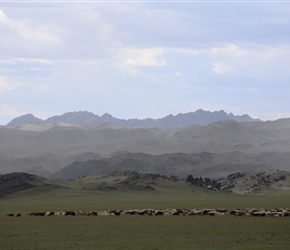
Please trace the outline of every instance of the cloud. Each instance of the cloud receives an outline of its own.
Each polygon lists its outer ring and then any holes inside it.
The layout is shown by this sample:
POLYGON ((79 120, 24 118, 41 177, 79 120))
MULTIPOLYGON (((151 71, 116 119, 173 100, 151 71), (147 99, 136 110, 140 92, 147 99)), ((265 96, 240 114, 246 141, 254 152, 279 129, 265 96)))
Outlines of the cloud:
POLYGON ((162 55, 163 51, 163 50, 159 48, 153 48, 149 49, 128 49, 127 51, 127 55, 128 57, 124 62, 125 65, 140 66, 156 66, 160 67, 161 66, 165 66, 166 64, 165 60, 162 58, 158 58, 162 55))
POLYGON ((228 74, 233 72, 233 68, 230 66, 223 63, 217 62, 216 61, 213 65, 212 69, 213 71, 214 72, 221 75, 228 74))
POLYGON ((13 86, 9 83, 7 78, 3 77, 0 76, 0 94, 6 91, 10 91, 14 89, 14 86, 13 86))
POLYGON ((23 76, 30 77, 47 77, 51 75, 52 68, 55 66, 53 61, 49 59, 41 58, 13 58, 11 59, 5 59, 0 60, 0 75, 12 77, 25 77, 23 76))
POLYGON ((163 49, 159 48, 139 48, 137 49, 126 49, 124 50, 125 52, 122 51, 119 56, 119 61, 121 57, 122 58, 119 67, 122 71, 125 71, 132 75, 137 75, 140 71, 136 68, 145 67, 162 67, 167 65, 166 60, 162 56, 164 52, 163 49))
POLYGON ((2 46, 8 47, 18 45, 18 46, 28 48, 34 50, 38 48, 43 48, 49 46, 55 46, 61 45, 62 42, 60 37, 56 34, 59 32, 59 28, 53 25, 49 24, 42 24, 34 22, 29 19, 13 19, 6 15, 3 10, 0 9, 0 26, 2 30, 1 35, 0 33, 0 38, 2 42, 2 46))
MULTIPOLYGON (((136 116, 142 113, 151 116, 150 112, 176 113, 201 108, 207 108, 206 103, 212 104, 212 109, 240 106, 244 108, 245 102, 250 103, 257 99, 262 99, 261 95, 249 89, 270 89, 276 86, 280 89, 287 86, 290 75, 290 37, 289 32, 290 14, 290 5, 247 3, 234 4, 228 3, 184 3, 180 4, 165 2, 160 3, 143 1, 134 3, 116 2, 88 3, 77 1, 73 3, 35 3, 27 4, 11 3, 1 6, 0 17, 0 81, 1 103, 20 104, 30 103, 39 110, 49 107, 51 114, 81 109, 97 112, 112 112, 113 115, 121 112, 129 114, 132 105, 136 116), (194 106, 183 102, 195 99, 198 103, 194 106), (148 110, 148 98, 152 103, 152 108, 148 110), (155 108, 160 104, 160 110, 155 108), (169 109, 168 103, 172 103, 169 109)), ((28 111, 34 107, 24 108, 20 105, 17 110, 28 111)), ((272 94, 275 90, 266 97, 267 103, 272 94)), ((268 103, 262 107, 268 109, 268 103)))
POLYGON ((53 64, 52 60, 39 58, 16 58, 15 60, 16 62, 25 63, 31 64, 35 63, 42 64, 53 64))
POLYGON ((44 64, 49 65, 53 64, 53 61, 48 59, 36 58, 16 58, 14 59, 4 60, 0 60, 0 65, 14 65, 19 63, 30 64, 44 64))
POLYGON ((248 51, 240 49, 237 45, 233 44, 228 44, 227 46, 221 47, 214 47, 210 49, 211 54, 215 56, 224 56, 237 57, 246 56, 248 53, 248 51))

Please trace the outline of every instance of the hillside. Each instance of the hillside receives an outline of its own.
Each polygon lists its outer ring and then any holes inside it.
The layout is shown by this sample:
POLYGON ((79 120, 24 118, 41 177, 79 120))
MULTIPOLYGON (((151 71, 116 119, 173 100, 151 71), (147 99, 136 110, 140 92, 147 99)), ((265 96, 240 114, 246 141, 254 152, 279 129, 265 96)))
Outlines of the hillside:
POLYGON ((45 185, 44 178, 29 174, 25 173, 11 173, 4 175, 0 175, 0 198, 4 197, 11 194, 30 189, 44 185, 45 185))
POLYGON ((266 170, 256 171, 252 170, 244 172, 239 172, 231 174, 224 178, 221 178, 217 180, 221 185, 221 190, 228 191, 241 194, 258 193, 264 193, 284 191, 290 191, 290 172, 278 170, 274 170, 266 170))
POLYGON ((22 195, 44 194, 47 192, 60 192, 64 194, 76 195, 80 193, 84 195, 94 192, 110 192, 114 191, 129 192, 163 192, 172 192, 172 189, 177 189, 190 191, 193 188, 184 181, 173 176, 169 176, 156 174, 143 174, 133 171, 126 170, 124 171, 116 171, 107 175, 103 175, 79 178, 74 180, 64 181, 45 178, 34 175, 23 173, 13 173, 2 175, 0 175, 0 199, 6 197, 24 194, 22 195))
POLYGON ((256 171, 252 170, 248 171, 233 173, 224 178, 212 179, 205 176, 199 177, 192 175, 185 178, 160 174, 142 173, 130 170, 123 170, 119 171, 115 171, 105 175, 100 175, 85 177, 64 181, 45 178, 34 175, 23 173, 12 173, 4 175, 0 175, 0 198, 8 197, 22 194, 26 196, 36 194, 42 194, 54 192, 61 192, 63 196, 66 193, 72 195, 93 193, 97 194, 101 192, 120 192, 131 193, 140 192, 156 194, 179 192, 203 192, 209 190, 213 192, 221 193, 254 194, 265 194, 290 191, 290 172, 278 170, 264 170, 256 171))
POLYGON ((76 161, 56 172, 51 175, 52 178, 57 178, 65 180, 79 178, 86 176, 105 175, 115 171, 120 171, 125 169, 139 172, 140 173, 155 173, 169 175, 174 175, 181 178, 190 174, 198 177, 203 176, 214 178, 222 177, 238 171, 258 170, 277 169, 289 170, 290 154, 288 153, 273 153, 247 154, 239 152, 219 153, 196 153, 192 154, 178 153, 155 155, 140 153, 136 153, 120 152, 119 154, 115 154, 110 157, 93 160, 88 160, 76 161))

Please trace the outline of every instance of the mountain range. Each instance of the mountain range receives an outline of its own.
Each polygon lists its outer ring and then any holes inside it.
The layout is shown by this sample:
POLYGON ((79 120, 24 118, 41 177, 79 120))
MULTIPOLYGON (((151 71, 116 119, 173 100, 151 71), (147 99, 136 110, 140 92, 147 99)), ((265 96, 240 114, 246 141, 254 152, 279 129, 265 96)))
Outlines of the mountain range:
POLYGON ((129 121, 113 118, 107 114, 102 116, 104 123, 94 121, 95 114, 87 112, 74 112, 50 118, 44 121, 31 115, 22 116, 15 119, 6 126, 0 126, 0 174, 15 172, 21 172, 62 179, 72 179, 84 176, 107 174, 113 171, 126 170, 132 170, 144 173, 157 173, 183 177, 189 174, 218 178, 235 172, 242 171, 272 169, 290 170, 290 118, 273 121, 262 121, 253 119, 246 115, 241 117, 228 114, 223 111, 211 112, 200 110, 192 113, 169 116, 158 120, 148 119, 161 127, 161 119, 167 120, 171 117, 172 123, 163 123, 163 128, 139 125, 146 120, 136 120, 135 127, 125 127, 111 121, 121 121, 125 123, 129 121), (198 113, 209 116, 213 119, 221 119, 205 125, 196 124, 185 126, 192 123, 193 119, 198 113), (236 120, 229 117, 236 116, 236 120))
POLYGON ((26 124, 42 124, 61 123, 75 125, 96 124, 100 124, 104 123, 113 124, 121 127, 130 128, 150 128, 152 127, 164 129, 169 129, 192 126, 193 125, 200 125, 204 126, 217 121, 226 120, 233 120, 241 122, 247 122, 258 121, 258 119, 254 119, 247 115, 237 116, 231 113, 227 113, 223 110, 211 112, 200 109, 198 111, 183 114, 181 113, 174 116, 172 114, 162 118, 158 119, 146 118, 148 119, 128 119, 128 120, 116 118, 111 115, 106 113, 101 116, 96 115, 90 112, 85 111, 73 112, 69 112, 62 115, 56 116, 51 117, 45 120, 37 118, 31 114, 24 115, 16 118, 7 124, 8 127, 15 127, 20 126, 26 124))

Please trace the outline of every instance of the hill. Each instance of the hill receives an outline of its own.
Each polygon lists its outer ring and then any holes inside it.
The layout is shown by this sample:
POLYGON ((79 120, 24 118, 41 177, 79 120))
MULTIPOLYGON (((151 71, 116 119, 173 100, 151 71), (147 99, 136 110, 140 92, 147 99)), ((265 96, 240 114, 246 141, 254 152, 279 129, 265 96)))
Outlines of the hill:
POLYGON ((276 170, 265 170, 257 171, 252 170, 244 172, 239 172, 229 175, 225 178, 221 178, 217 180, 221 185, 221 190, 231 191, 232 192, 241 194, 258 193, 266 193, 284 191, 290 191, 290 173, 286 171, 276 170))
POLYGON ((205 176, 201 177, 194 177, 190 175, 186 178, 179 178, 175 176, 170 176, 161 174, 141 173, 130 170, 122 170, 120 171, 115 171, 106 175, 89 176, 65 181, 50 179, 24 173, 12 173, 4 175, 0 175, 0 198, 6 197, 23 193, 26 195, 38 193, 55 192, 59 190, 64 194, 72 194, 78 195, 81 191, 84 195, 91 192, 128 192, 163 193, 182 192, 184 191, 189 192, 193 190, 201 192, 208 190, 215 192, 230 192, 240 194, 260 193, 267 194, 269 193, 290 192, 290 172, 278 170, 264 170, 256 171, 252 170, 230 174, 226 177, 217 179, 211 179, 205 176))
POLYGON ((106 175, 93 176, 80 178, 67 181, 56 180, 54 179, 45 178, 30 174, 17 172, 3 175, 0 175, 0 198, 13 196, 22 194, 26 196, 36 194, 44 194, 48 192, 59 192, 77 196, 80 192, 84 195, 94 192, 110 192, 114 191, 123 192, 157 192, 171 192, 171 188, 190 191, 193 188, 184 181, 173 176, 169 176, 157 174, 142 174, 135 171, 126 170, 124 171, 116 171, 106 175))
POLYGON ((128 119, 128 120, 116 118, 111 115, 106 113, 101 116, 96 115, 90 112, 85 111, 73 112, 69 112, 62 115, 56 116, 51 117, 45 120, 37 118, 30 114, 15 118, 6 125, 9 127, 15 127, 20 126, 26 124, 54 124, 61 123, 75 125, 84 125, 93 123, 98 124, 108 123, 111 124, 126 128, 150 128, 152 127, 164 129, 169 129, 192 126, 193 125, 207 125, 214 122, 222 120, 233 120, 241 122, 246 122, 259 121, 252 118, 248 115, 237 116, 231 113, 227 114, 224 110, 214 112, 206 111, 200 109, 194 112, 187 113, 183 114, 181 113, 177 115, 169 115, 165 117, 157 119, 148 118, 146 119, 128 119))
POLYGON ((30 189, 41 186, 41 185, 45 185, 44 178, 29 174, 25 173, 18 173, 14 172, 16 173, 12 173, 4 175, 0 175, 0 198, 4 197, 11 194, 19 192, 25 190, 30 189))
POLYGON ((136 153, 120 152, 119 154, 115 154, 110 157, 95 160, 81 161, 76 161, 56 172, 51 175, 52 178, 57 178, 65 180, 79 178, 86 176, 105 175, 115 171, 121 171, 125 169, 142 173, 155 173, 169 175, 174 175, 180 178, 191 174, 197 177, 202 176, 213 178, 219 178, 238 171, 280 169, 289 170, 289 165, 290 157, 289 153, 275 153, 247 154, 239 152, 219 153, 196 153, 192 154, 178 153, 155 155, 140 153, 136 153))

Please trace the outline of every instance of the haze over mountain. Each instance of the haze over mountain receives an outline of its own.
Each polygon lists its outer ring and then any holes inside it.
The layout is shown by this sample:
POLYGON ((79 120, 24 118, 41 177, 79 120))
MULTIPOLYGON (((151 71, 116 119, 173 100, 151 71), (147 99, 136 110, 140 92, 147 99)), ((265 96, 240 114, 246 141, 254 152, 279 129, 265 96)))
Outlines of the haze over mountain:
POLYGON ((50 177, 62 179, 64 180, 80 178, 84 176, 92 176, 105 175, 114 171, 129 170, 136 171, 142 173, 156 173, 168 175, 173 175, 179 178, 185 178, 189 173, 197 177, 201 176, 206 177, 217 178, 231 174, 240 171, 278 169, 289 170, 290 154, 288 153, 272 153, 248 154, 239 152, 219 153, 195 153, 191 154, 177 153, 157 155, 153 155, 141 153, 128 153, 124 152, 109 157, 95 160, 76 161, 51 175, 50 177))
POLYGON ((67 113, 61 116, 55 116, 43 121, 31 115, 24 116, 14 119, 9 125, 0 127, 0 174, 12 172, 25 172, 38 175, 63 179, 76 178, 88 175, 106 174, 112 171, 127 169, 145 173, 147 172, 181 176, 193 174, 211 177, 221 177, 238 171, 272 169, 290 170, 290 119, 282 119, 274 121, 258 121, 250 118, 246 115, 239 117, 234 116, 236 120, 244 120, 248 122, 241 122, 230 119, 233 115, 228 115, 224 111, 212 112, 199 110, 193 113, 183 114, 157 119, 133 120, 121 120, 106 114, 100 117, 97 123, 96 115, 88 112, 77 112, 67 113), (193 122, 210 124, 184 126, 193 122), (208 122, 220 118, 217 122, 210 123, 208 122), (123 126, 137 126, 130 128, 123 126), (201 117, 194 120, 193 117, 201 117))
POLYGON ((169 130, 163 130, 156 128, 136 128, 132 129, 107 126, 99 126, 99 124, 87 126, 58 126, 46 127, 48 125, 34 125, 30 131, 28 126, 26 129, 5 127, 0 127, 0 149, 2 154, 11 155, 52 154, 60 156, 78 154, 88 152, 99 153, 106 156, 118 151, 139 152, 151 154, 160 154, 180 152, 188 153, 201 152, 210 152, 217 153, 237 151, 248 153, 275 152, 282 152, 289 151, 290 139, 290 119, 284 119, 271 122, 261 122, 243 123, 230 120, 217 122, 204 126, 193 126, 169 130), (38 126, 39 130, 34 128, 38 126), (46 130, 41 127, 45 126, 46 130))
POLYGON ((183 114, 181 113, 177 115, 169 115, 165 117, 158 119, 146 118, 148 119, 128 119, 128 120, 116 118, 111 115, 106 113, 101 116, 96 115, 90 112, 85 111, 73 112, 69 112, 62 115, 56 116, 51 117, 45 120, 42 120, 33 116, 32 114, 28 114, 23 116, 17 117, 7 124, 8 127, 15 127, 20 126, 26 124, 39 124, 62 123, 74 125, 82 125, 94 123, 100 124, 101 123, 108 123, 128 128, 135 128, 139 127, 148 128, 153 127, 165 129, 170 129, 182 127, 187 127, 193 125, 207 125, 214 122, 224 120, 233 120, 241 122, 247 122, 258 121, 257 119, 253 119, 248 115, 237 116, 231 113, 227 114, 224 110, 211 112, 200 109, 198 111, 183 114))

